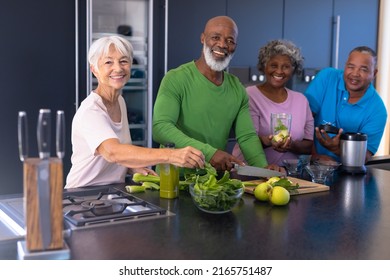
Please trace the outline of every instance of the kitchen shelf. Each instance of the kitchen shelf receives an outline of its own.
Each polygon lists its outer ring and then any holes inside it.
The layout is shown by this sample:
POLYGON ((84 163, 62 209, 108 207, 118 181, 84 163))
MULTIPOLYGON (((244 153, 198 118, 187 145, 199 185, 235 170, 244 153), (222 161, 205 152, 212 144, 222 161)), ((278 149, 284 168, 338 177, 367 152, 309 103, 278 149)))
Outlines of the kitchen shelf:
MULTIPOLYGON (((90 37, 92 41, 105 37, 114 35, 123 38, 131 43, 133 47, 133 63, 131 67, 131 76, 129 80, 122 89, 122 95, 125 100, 127 109, 127 114, 131 136, 134 145, 148 146, 152 147, 151 130, 151 107, 152 93, 151 88, 152 72, 150 68, 149 55, 152 55, 151 48, 148 38, 151 35, 152 17, 150 6, 152 3, 148 0, 123 0, 119 1, 105 0, 94 0, 92 9, 93 13, 91 22, 92 30, 90 37), (117 33, 119 25, 129 25, 132 29, 132 33, 127 33, 135 36, 128 36, 117 33)), ((97 80, 92 76, 90 81, 92 85, 97 86, 97 80)))
POLYGON ((146 128, 146 124, 129 124, 129 128, 132 129, 142 129, 146 128))
POLYGON ((94 32, 92 38, 92 40, 96 40, 103 37, 116 35, 121 37, 127 40, 131 43, 133 47, 134 55, 139 54, 145 54, 147 51, 147 38, 143 37, 127 36, 115 33, 104 33, 94 32))
POLYGON ((146 90, 147 88, 147 86, 124 86, 122 91, 126 91, 137 90, 146 90))

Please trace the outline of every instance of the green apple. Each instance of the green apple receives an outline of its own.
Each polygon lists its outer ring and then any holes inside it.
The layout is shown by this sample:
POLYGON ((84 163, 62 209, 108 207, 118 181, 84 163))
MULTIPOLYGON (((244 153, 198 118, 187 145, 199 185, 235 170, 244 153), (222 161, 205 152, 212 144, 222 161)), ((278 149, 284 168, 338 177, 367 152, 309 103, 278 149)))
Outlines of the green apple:
POLYGON ((282 130, 278 132, 279 133, 273 136, 273 141, 278 142, 284 141, 288 136, 289 138, 289 134, 288 130, 284 129, 286 130, 282 130))
POLYGON ((278 133, 280 134, 284 137, 282 138, 287 138, 289 135, 289 133, 287 129, 286 130, 282 130, 278 133))
POLYGON ((272 185, 267 182, 263 182, 256 186, 254 193, 255 198, 260 201, 268 201, 269 199, 270 194, 272 190, 272 185))
POLYGON ((283 141, 283 137, 279 132, 278 134, 273 136, 273 141, 278 142, 279 142, 283 141))
POLYGON ((276 186, 272 188, 270 199, 271 203, 278 206, 287 205, 290 200, 290 193, 285 188, 278 186, 276 186))
POLYGON ((267 181, 267 183, 272 184, 280 180, 280 177, 276 176, 272 177, 270 177, 267 181))

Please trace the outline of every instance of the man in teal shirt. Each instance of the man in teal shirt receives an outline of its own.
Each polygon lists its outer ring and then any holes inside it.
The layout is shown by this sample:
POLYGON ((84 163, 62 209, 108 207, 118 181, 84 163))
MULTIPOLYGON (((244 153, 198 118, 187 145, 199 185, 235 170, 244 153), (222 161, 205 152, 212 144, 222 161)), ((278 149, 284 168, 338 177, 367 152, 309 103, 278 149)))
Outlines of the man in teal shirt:
POLYGON ((248 97, 244 88, 238 78, 224 71, 228 66, 235 50, 238 32, 236 24, 231 18, 224 16, 209 19, 201 36, 201 42, 203 46, 203 50, 199 59, 182 65, 175 69, 169 71, 162 80, 154 107, 153 124, 153 139, 157 142, 162 144, 172 142, 178 147, 191 146, 201 150, 205 156, 206 160, 218 170, 231 170, 234 163, 244 164, 243 162, 225 151, 230 130, 234 128, 236 138, 248 164, 265 168, 268 164, 263 149, 255 130, 249 112, 248 97))
POLYGON ((320 158, 340 160, 341 151, 340 138, 343 132, 363 133, 367 135, 367 145, 366 162, 377 152, 385 128, 387 117, 387 110, 381 98, 372 83, 376 76, 377 72, 377 57, 375 52, 371 48, 364 46, 360 46, 353 49, 349 54, 348 59, 343 70, 331 68, 326 68, 319 72, 316 77, 309 85, 305 93, 310 105, 311 110, 315 118, 315 148, 313 152, 312 158, 320 158), (323 130, 319 130, 319 125, 328 123, 340 129, 337 135, 329 135, 323 130))

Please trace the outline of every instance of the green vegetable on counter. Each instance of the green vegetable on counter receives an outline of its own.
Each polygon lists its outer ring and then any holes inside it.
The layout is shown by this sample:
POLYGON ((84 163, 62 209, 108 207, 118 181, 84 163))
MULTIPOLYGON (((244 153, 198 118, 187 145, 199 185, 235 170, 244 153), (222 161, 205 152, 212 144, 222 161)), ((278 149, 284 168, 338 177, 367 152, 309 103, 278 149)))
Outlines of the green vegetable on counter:
POLYGON ((152 182, 143 182, 142 185, 129 185, 125 186, 127 192, 128 191, 130 193, 136 193, 145 192, 146 189, 150 189, 159 190, 160 188, 161 187, 157 184, 152 182))
MULTIPOLYGON (((188 191, 190 185, 194 185, 194 193, 202 195, 193 199, 198 199, 197 203, 205 209, 221 211, 230 209, 238 200, 234 196, 240 188, 244 189, 244 184, 239 180, 230 178, 230 173, 226 170, 220 179, 217 179, 218 174, 215 168, 210 163, 206 163, 204 169, 197 169, 187 170, 184 174, 184 180, 179 180, 179 190, 184 191, 188 191)), ((140 173, 134 173, 132 179, 136 183, 142 183, 142 185, 128 185, 125 187, 127 192, 132 193, 137 193, 144 192, 148 189, 151 190, 160 190, 160 177, 155 175, 144 175, 140 173)))
POLYGON ((239 188, 243 190, 244 186, 240 180, 234 179, 230 179, 230 175, 228 171, 225 172, 222 178, 218 180, 216 179, 217 173, 215 169, 209 164, 207 164, 205 169, 207 173, 204 175, 197 175, 194 184, 193 191, 196 196, 193 197, 197 204, 204 209, 211 211, 223 211, 231 209, 232 205, 233 207, 237 201, 236 193, 239 188))
POLYGON ((286 178, 280 178, 280 179, 270 184, 274 187, 276 186, 280 186, 288 190, 294 190, 299 188, 299 184, 297 182, 294 186, 293 182, 286 178))
POLYGON ((244 181, 242 182, 245 187, 257 186, 259 183, 250 181, 244 181))
POLYGON ((132 193, 136 193, 145 192, 145 186, 139 185, 126 185, 125 188, 127 192, 132 193))
POLYGON ((139 173, 134 173, 132 177, 132 180, 137 183, 147 182, 160 183, 160 177, 155 175, 151 175, 151 174, 146 175, 139 173))

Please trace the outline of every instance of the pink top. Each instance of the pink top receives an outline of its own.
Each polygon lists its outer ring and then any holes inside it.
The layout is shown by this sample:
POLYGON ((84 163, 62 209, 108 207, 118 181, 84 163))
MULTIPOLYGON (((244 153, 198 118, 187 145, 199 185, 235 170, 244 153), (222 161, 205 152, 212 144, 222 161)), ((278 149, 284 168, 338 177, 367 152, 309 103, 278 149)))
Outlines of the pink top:
MULTIPOLYGON (((286 88, 287 92, 287 99, 281 103, 277 103, 269 99, 254 85, 246 88, 249 98, 250 111, 254 126, 258 135, 270 135, 270 123, 271 113, 289 113, 292 115, 291 126, 291 137, 293 141, 297 141, 305 139, 309 140, 313 140, 314 132, 314 120, 306 97, 301 93, 286 88)), ((273 164, 282 165, 282 159, 289 159, 298 158, 300 155, 289 152, 282 153, 275 151, 271 146, 264 149, 268 164, 273 164)), ((233 150, 232 154, 242 160, 245 160, 239 148, 238 144, 236 144, 233 150)))

